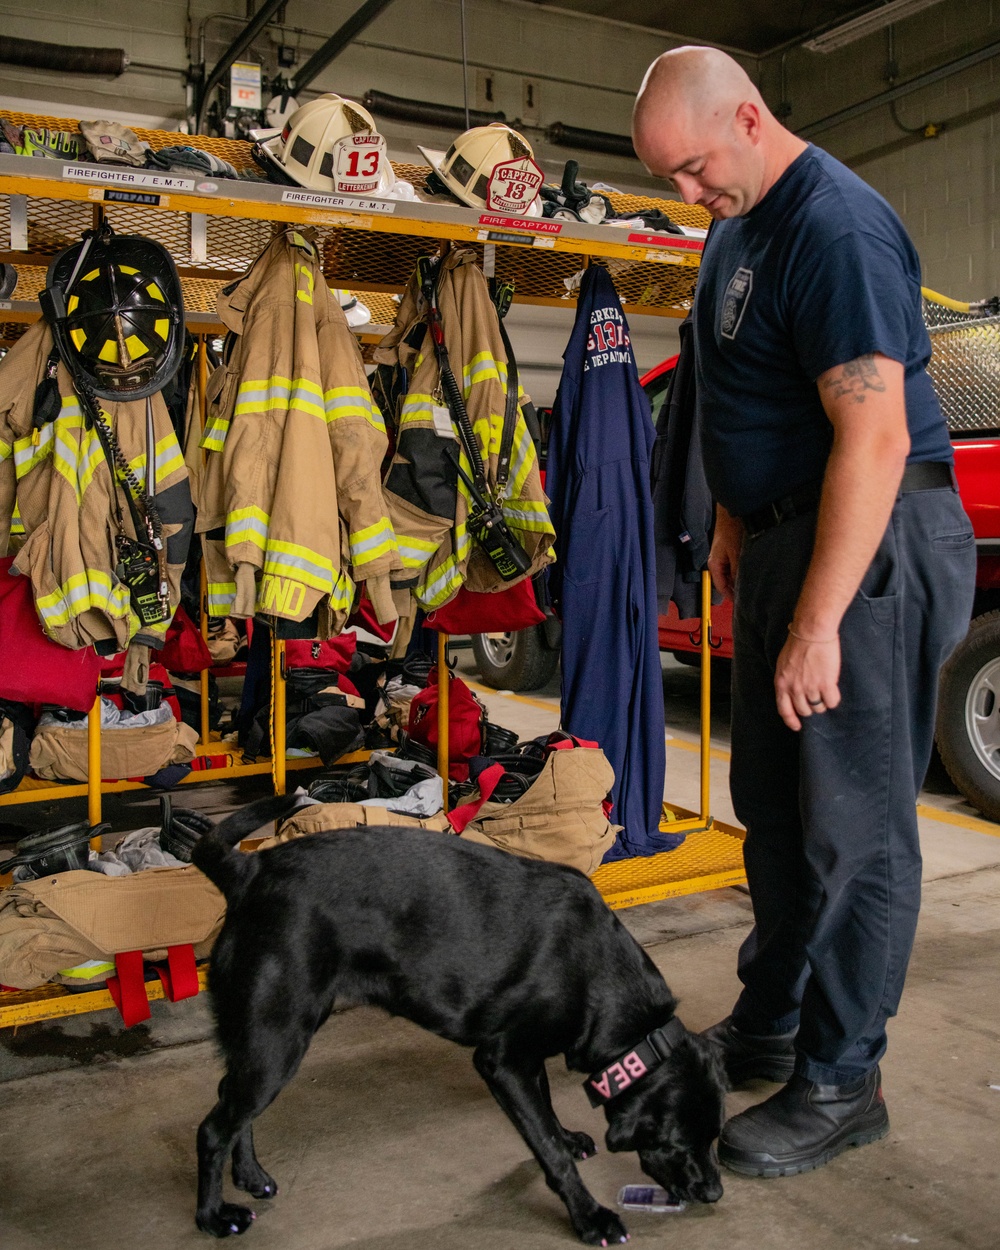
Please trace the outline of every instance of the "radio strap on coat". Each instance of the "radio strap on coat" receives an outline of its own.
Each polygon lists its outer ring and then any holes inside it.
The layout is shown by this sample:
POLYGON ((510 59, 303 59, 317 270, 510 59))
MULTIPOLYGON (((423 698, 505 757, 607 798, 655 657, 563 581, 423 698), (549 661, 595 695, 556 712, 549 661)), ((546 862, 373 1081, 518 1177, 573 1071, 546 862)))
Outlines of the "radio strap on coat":
MULTIPOLYGON (((147 493, 143 495, 142 488, 123 453, 113 431, 93 396, 83 386, 79 391, 85 416, 89 418, 105 456, 112 479, 112 498, 116 525, 115 546, 118 563, 117 574, 128 587, 133 610, 143 626, 157 625, 170 619, 169 589, 166 575, 165 552, 161 536, 162 526, 151 490, 155 492, 154 472, 146 471, 147 493), (126 531, 119 495, 120 488, 125 496, 136 538, 130 538, 126 531), (138 499, 145 503, 144 515, 139 512, 138 499)), ((152 432, 152 404, 146 399, 146 466, 155 464, 155 438, 152 432)))
POLYGON ((490 492, 478 439, 471 424, 461 391, 451 369, 436 297, 437 266, 430 258, 422 257, 418 261, 421 286, 427 308, 427 321, 439 368, 440 387, 473 472, 471 478, 462 467, 459 455, 450 447, 447 451, 469 492, 473 505, 468 518, 468 530, 487 556, 502 579, 507 582, 522 577, 531 569, 532 561, 505 521, 500 503, 508 480, 518 406, 518 384, 516 363, 501 321, 500 332, 508 355, 505 410, 494 491, 490 492))

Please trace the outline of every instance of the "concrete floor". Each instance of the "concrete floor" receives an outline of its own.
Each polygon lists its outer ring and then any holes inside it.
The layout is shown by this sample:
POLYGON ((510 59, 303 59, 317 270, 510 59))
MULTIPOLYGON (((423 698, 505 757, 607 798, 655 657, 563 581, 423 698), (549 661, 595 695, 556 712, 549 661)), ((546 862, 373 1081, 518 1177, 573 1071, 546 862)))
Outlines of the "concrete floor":
MULTIPOLYGON (((902 1246, 995 1250, 1000 1241, 1000 829, 977 819, 933 768, 920 807, 926 886, 919 932, 901 1013, 893 1023, 882 1074, 893 1129, 887 1138, 803 1177, 761 1182, 725 1174, 725 1196, 718 1205, 667 1216, 629 1216, 633 1243, 683 1250, 838 1250, 902 1246)), ((318 1035, 296 1079, 257 1123, 258 1152, 281 1188, 271 1205, 260 1201, 247 1246, 300 1250, 408 1245, 416 1250, 531 1250, 575 1243, 562 1206, 544 1185, 538 1167, 473 1071, 467 1052, 368 1008, 337 1013, 318 1035)), ((213 1101, 220 1073, 203 1000, 173 1006, 154 1004, 152 1022, 124 1032, 113 1012, 0 1033, 0 1247, 4 1250, 104 1250, 115 1247, 161 1250, 212 1244, 193 1227, 195 1127, 213 1101)), ((736 992, 735 952, 751 921, 745 892, 728 890, 638 907, 620 914, 679 995, 684 1023, 699 1030, 728 1012, 736 992)), ((666 797, 686 806, 697 806, 697 674, 668 663, 664 675, 669 735, 666 797)), ((528 736, 554 727, 559 690, 553 686, 529 699, 488 695, 492 718, 528 736)), ((577 1076, 551 1064, 553 1100, 564 1123, 600 1138, 604 1117, 589 1108, 577 1076)), ((612 1206, 620 1185, 642 1180, 636 1157, 602 1152, 582 1165, 583 1178, 599 1200, 612 1206)), ((732 820, 725 786, 729 706, 722 691, 714 701, 713 813, 732 820)), ((260 791, 260 787, 213 786, 185 788, 183 802, 217 812, 260 791)), ((126 794, 108 809, 118 828, 148 823, 149 802, 126 794)), ((774 1087, 730 1095, 730 1111, 738 1111, 774 1087)))

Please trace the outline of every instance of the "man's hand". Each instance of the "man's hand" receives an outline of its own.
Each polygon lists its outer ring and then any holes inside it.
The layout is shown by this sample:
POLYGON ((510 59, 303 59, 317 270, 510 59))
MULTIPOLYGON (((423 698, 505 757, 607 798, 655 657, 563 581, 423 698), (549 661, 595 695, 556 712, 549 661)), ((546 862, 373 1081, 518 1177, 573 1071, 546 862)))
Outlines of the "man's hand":
POLYGON ((743 525, 741 520, 730 515, 721 505, 716 506, 716 522, 712 545, 708 561, 708 568, 717 591, 730 600, 734 599, 735 584, 739 560, 743 539, 743 525))
POLYGON ((775 677, 775 688, 778 712, 790 729, 801 730, 801 720, 837 707, 841 698, 838 685, 840 662, 839 637, 823 640, 808 641, 790 634, 778 658, 775 677))

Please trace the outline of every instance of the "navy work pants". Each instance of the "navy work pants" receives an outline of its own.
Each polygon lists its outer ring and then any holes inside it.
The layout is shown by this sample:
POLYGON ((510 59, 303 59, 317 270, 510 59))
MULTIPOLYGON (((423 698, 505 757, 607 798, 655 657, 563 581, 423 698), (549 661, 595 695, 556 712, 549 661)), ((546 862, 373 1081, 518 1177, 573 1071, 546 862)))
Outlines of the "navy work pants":
POLYGON ((841 703, 837 708, 806 719, 799 733, 787 728, 775 710, 774 673, 812 553, 816 514, 796 517, 745 541, 739 564, 734 615, 731 792, 737 816, 746 828, 745 863, 756 924, 740 950, 738 972, 744 987, 733 1013, 739 1027, 759 1033, 797 1032, 797 1071, 814 1082, 843 1084, 872 1069, 886 1049, 885 1025, 899 1005, 920 903, 921 863, 915 805, 932 750, 938 669, 968 630, 974 588, 976 543, 956 491, 947 488, 901 494, 875 557, 841 625, 841 703))

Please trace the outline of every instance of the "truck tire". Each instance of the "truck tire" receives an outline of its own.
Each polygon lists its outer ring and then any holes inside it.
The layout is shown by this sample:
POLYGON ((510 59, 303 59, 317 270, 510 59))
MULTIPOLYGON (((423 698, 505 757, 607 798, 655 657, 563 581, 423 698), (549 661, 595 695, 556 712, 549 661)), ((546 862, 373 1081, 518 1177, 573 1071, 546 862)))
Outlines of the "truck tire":
POLYGON ((519 691, 533 690, 545 685, 555 673, 559 663, 559 651, 546 646, 543 626, 532 626, 516 632, 472 634, 472 646, 476 662, 483 682, 497 689, 519 691))
POLYGON ((936 736, 939 754, 951 779, 965 798, 991 820, 1000 821, 1000 611, 991 611, 973 619, 968 634, 941 670, 936 736))

